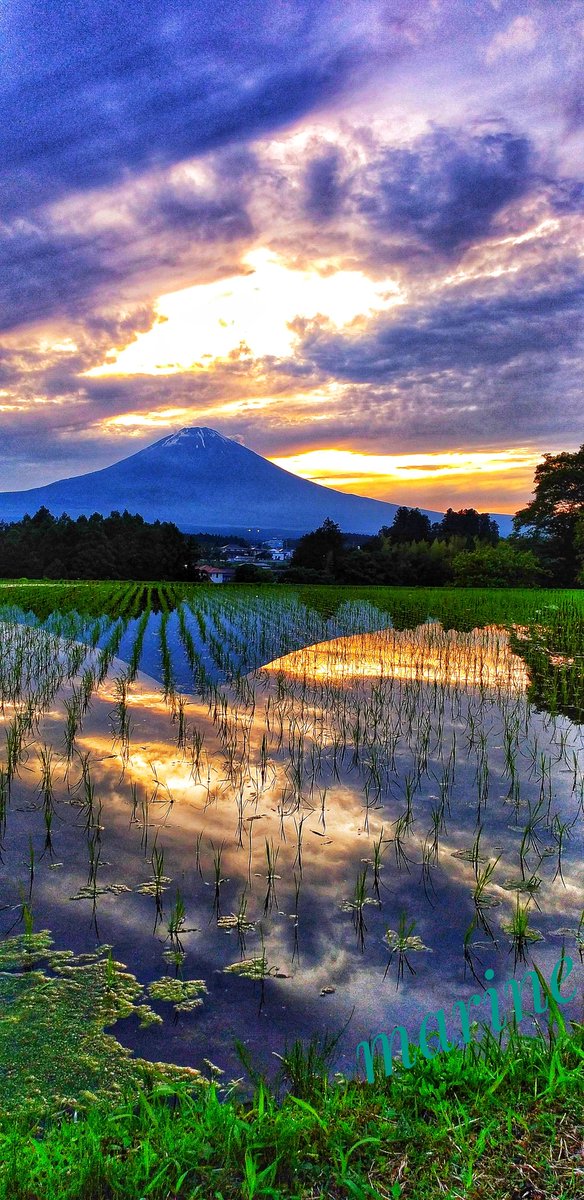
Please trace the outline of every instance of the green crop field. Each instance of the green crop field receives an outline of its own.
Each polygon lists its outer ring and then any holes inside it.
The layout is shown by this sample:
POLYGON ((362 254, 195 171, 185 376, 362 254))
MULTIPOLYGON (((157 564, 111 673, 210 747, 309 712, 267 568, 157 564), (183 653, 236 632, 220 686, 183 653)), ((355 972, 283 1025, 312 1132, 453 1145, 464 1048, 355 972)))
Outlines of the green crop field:
POLYGON ((584 595, 581 591, 132 583, 22 581, 0 584, 0 1198, 134 1198, 372 1197, 564 1200, 581 1195, 584 908, 582 878, 584 791, 584 595), (399 1022, 413 1035, 423 1015, 485 990, 486 969, 493 970, 506 1022, 499 1038, 479 1023, 470 1046, 450 1026, 451 1050, 384 1079, 379 1067, 373 1084, 358 1078, 356 1043, 399 1022), (577 995, 562 1013, 550 994, 545 1018, 530 1010, 518 1026, 500 982, 537 968, 545 979, 561 956, 572 960, 577 995))

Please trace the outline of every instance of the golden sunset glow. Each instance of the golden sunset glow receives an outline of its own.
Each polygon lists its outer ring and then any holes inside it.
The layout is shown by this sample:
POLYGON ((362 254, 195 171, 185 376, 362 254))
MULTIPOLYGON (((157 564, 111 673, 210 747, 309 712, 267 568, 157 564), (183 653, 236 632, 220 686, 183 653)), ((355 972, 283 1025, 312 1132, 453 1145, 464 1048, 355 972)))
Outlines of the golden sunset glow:
POLYGON ((526 468, 532 469, 538 457, 525 451, 510 450, 495 453, 451 451, 440 454, 382 455, 370 455, 348 450, 323 449, 292 456, 271 459, 275 464, 310 480, 335 479, 335 487, 365 479, 368 475, 390 479, 424 479, 429 477, 459 475, 465 476, 471 472, 486 472, 507 471, 526 468))
POLYGON ((449 451, 424 454, 367 454, 350 450, 320 449, 289 456, 272 458, 275 464, 304 478, 343 491, 353 492, 381 499, 391 499, 397 495, 409 500, 411 490, 421 504, 430 503, 429 486, 432 490, 431 495, 445 495, 468 488, 470 493, 478 494, 496 485, 496 478, 504 475, 506 490, 526 490, 540 456, 524 448, 496 452, 466 451, 449 451))
POLYGON ((150 428, 154 429, 170 427, 175 421, 183 419, 187 415, 189 410, 176 408, 159 410, 145 413, 128 413, 117 416, 103 422, 104 428, 123 428, 131 431, 133 427, 141 430, 150 428))
POLYGON ((202 284, 161 296, 156 304, 159 320, 147 333, 141 334, 114 358, 85 373, 91 377, 140 374, 173 374, 187 370, 204 370, 242 349, 257 358, 265 356, 286 357, 292 352, 296 335, 289 324, 299 317, 310 319, 320 315, 336 326, 344 326, 358 317, 389 309, 402 301, 398 285, 389 278, 375 285, 362 271, 332 270, 333 264, 325 263, 303 271, 288 268, 276 254, 262 248, 249 252, 243 259, 244 273, 217 282, 202 284))

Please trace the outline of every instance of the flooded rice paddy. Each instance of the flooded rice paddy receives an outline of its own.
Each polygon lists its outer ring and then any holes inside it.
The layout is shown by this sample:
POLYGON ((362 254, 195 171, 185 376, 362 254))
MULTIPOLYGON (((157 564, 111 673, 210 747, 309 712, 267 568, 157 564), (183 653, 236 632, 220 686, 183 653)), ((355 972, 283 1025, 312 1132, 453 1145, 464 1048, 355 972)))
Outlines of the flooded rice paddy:
POLYGON ((396 630, 389 613, 369 603, 345 601, 328 618, 289 594, 211 594, 200 587, 174 609, 111 618, 55 613, 43 620, 15 607, 1 611, 0 942, 48 929, 55 950, 88 955, 105 945, 139 982, 114 1036, 140 1055, 204 1070, 208 1059, 232 1076, 242 1074, 233 1043, 239 1038, 267 1071, 288 1042, 345 1027, 334 1066, 352 1072, 356 1042, 399 1021, 414 1037, 424 1014, 477 990, 490 966, 498 983, 536 963, 548 978, 563 948, 579 964, 584 948, 583 895, 584 726, 571 713, 534 707, 528 657, 519 653, 526 630, 496 626, 446 630, 434 619, 396 630))

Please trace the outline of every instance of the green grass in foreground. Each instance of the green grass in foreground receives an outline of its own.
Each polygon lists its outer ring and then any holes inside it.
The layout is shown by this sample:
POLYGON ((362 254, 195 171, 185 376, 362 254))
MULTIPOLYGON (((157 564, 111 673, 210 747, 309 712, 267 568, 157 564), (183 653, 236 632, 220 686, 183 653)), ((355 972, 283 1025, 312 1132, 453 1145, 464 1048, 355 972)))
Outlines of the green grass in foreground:
POLYGON ((131 1200, 149 1197, 167 1200, 235 1200, 259 1197, 336 1198, 444 1200, 576 1200, 584 1192, 583 1099, 584 1025, 574 1025, 570 1035, 562 1029, 552 1038, 513 1033, 506 1051, 491 1037, 405 1070, 398 1068, 388 1080, 379 1075, 373 1085, 342 1080, 331 1085, 319 1055, 289 1053, 283 1065, 292 1089, 281 1100, 258 1078, 251 1103, 229 1095, 220 1102, 215 1085, 200 1087, 160 1082, 111 1106, 98 1101, 80 1114, 56 1117, 39 1125, 26 1118, 0 1123, 0 1197, 5 1200, 131 1200))
MULTIPOLYGON (((372 1085, 344 1080, 329 1084, 322 1059, 296 1049, 282 1063, 290 1090, 282 1097, 258 1078, 251 1103, 218 1086, 195 1084, 178 1077, 180 1069, 132 1060, 103 1029, 122 1015, 143 1010, 139 986, 121 967, 97 952, 81 963, 50 952, 50 938, 30 933, 23 946, 5 940, 0 968, 0 1102, 0 1200, 252 1200, 256 1197, 340 1200, 576 1200, 584 1194, 584 1025, 573 1025, 569 1035, 559 1019, 557 1035, 531 1037, 514 1032, 505 1051, 491 1037, 384 1078, 379 1074, 372 1085)), ((516 608, 520 593, 484 593, 481 612, 476 595, 401 590, 402 610, 390 588, 385 599, 395 607, 395 624, 427 616, 470 621, 510 617, 529 626, 529 639, 517 645, 529 662, 535 694, 554 711, 582 711, 582 602, 565 596, 543 615, 533 610, 533 593, 521 615, 516 608)), ((315 601, 334 606, 338 598, 315 588, 315 601)))

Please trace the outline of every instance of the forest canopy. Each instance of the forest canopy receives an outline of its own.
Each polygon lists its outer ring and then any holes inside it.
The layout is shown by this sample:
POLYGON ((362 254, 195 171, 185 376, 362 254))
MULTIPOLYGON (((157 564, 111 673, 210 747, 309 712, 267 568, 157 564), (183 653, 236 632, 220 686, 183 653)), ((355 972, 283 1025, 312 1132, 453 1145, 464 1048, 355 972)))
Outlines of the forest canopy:
MULTIPOLYGON (((458 586, 491 587, 550 585, 571 587, 584 585, 584 445, 578 451, 545 455, 535 472, 533 499, 514 517, 514 533, 501 540, 496 521, 470 507, 456 511, 449 507, 440 521, 433 523, 418 508, 398 507, 392 526, 383 526, 377 535, 346 534, 329 518, 321 526, 298 539, 290 564, 274 574, 249 563, 237 569, 236 582, 262 582, 380 584, 412 586, 458 586)), ((197 566, 204 550, 212 556, 218 551, 222 534, 187 535, 170 522, 147 523, 141 516, 114 511, 107 517, 96 514, 73 519, 66 515, 55 518, 45 506, 34 515, 10 524, 0 522, 0 578, 105 579, 122 580, 197 581, 205 578, 197 566)))
POLYGON ((172 522, 147 523, 141 516, 113 511, 107 518, 96 513, 88 517, 82 516, 74 520, 66 515, 55 518, 44 506, 33 516, 26 515, 21 521, 8 524, 0 521, 0 578, 111 579, 178 581, 198 579, 197 565, 201 552, 196 538, 182 533, 172 522))

